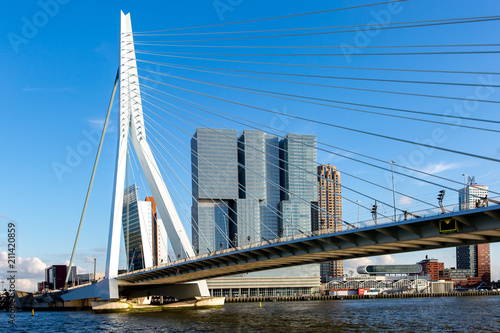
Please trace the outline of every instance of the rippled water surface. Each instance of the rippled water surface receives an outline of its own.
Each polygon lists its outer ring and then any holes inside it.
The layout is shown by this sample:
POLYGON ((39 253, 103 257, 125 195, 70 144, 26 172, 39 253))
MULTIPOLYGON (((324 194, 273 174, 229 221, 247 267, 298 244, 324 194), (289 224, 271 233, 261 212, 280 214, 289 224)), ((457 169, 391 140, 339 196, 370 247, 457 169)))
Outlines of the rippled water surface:
POLYGON ((227 304, 221 309, 193 310, 177 310, 169 312, 105 314, 96 315, 89 312, 46 312, 38 311, 33 318, 30 312, 17 312, 15 327, 8 323, 8 313, 0 313, 0 332, 181 332, 375 332, 379 331, 402 332, 500 332, 500 296, 482 297, 383 299, 293 302, 265 302, 260 308, 258 303, 237 303, 227 304))

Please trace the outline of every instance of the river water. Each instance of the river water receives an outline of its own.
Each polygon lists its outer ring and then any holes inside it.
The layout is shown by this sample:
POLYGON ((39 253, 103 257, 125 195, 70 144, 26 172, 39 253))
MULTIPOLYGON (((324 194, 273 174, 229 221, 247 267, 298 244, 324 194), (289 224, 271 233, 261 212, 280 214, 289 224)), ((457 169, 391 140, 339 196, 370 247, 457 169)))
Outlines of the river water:
POLYGON ((397 332, 500 332, 500 295, 487 297, 460 297, 347 300, 287 302, 263 302, 261 307, 256 303, 236 303, 226 304, 222 309, 188 310, 176 310, 167 312, 147 313, 95 314, 88 312, 48 312, 38 311, 33 317, 30 312, 16 312, 16 326, 8 323, 8 313, 0 313, 0 332, 68 332, 72 333, 83 332, 288 332, 376 332, 380 331, 397 332))

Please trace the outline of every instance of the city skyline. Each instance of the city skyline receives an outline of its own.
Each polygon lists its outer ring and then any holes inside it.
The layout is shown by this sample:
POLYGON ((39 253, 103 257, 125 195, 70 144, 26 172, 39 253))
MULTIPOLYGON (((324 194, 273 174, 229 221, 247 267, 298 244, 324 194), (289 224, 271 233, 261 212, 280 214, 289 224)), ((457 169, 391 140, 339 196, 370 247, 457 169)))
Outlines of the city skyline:
MULTIPOLYGON (((47 266, 67 263, 74 240, 118 61, 119 10, 131 11, 135 30, 144 31, 238 21, 328 9, 326 4, 252 1, 239 4, 226 11, 217 10, 211 2, 194 2, 141 5, 131 2, 97 4, 60 1, 57 10, 52 7, 50 16, 38 2, 9 4, 2 29, 3 79, 0 83, 4 93, 4 129, 0 138, 4 144, 0 147, 2 184, 0 195, 0 216, 3 221, 15 220, 19 225, 18 252, 21 273, 20 288, 35 289, 47 266), (45 22, 35 21, 37 17, 48 17, 45 22)), ((258 97, 232 92, 224 96, 272 110, 277 114, 264 114, 252 111, 252 119, 261 124, 292 133, 315 135, 320 142, 385 161, 386 171, 365 168, 349 159, 354 154, 330 147, 332 153, 318 149, 318 163, 336 165, 338 169, 392 188, 389 161, 396 160, 395 172, 406 172, 400 165, 418 169, 461 182, 464 173, 474 177, 493 192, 500 192, 500 183, 496 174, 496 164, 456 155, 350 133, 292 119, 285 115, 303 115, 317 119, 330 119, 337 124, 441 146, 453 147, 483 155, 498 157, 500 153, 495 134, 437 124, 422 123, 417 126, 405 120, 369 115, 330 109, 262 96, 258 97)), ((443 69, 457 69, 488 73, 497 59, 492 55, 481 55, 482 61, 474 61, 473 55, 462 55, 451 58, 432 56, 400 57, 392 56, 387 64, 382 57, 364 57, 354 55, 374 50, 365 46, 406 44, 406 33, 402 30, 374 30, 368 41, 361 39, 361 32, 368 36, 364 27, 359 33, 330 35, 324 40, 317 36, 310 38, 310 44, 335 45, 342 56, 333 58, 314 58, 314 64, 339 66, 443 69)), ((75 263, 83 271, 90 271, 95 255, 99 272, 104 266, 113 174, 116 154, 117 113, 114 107, 85 221, 75 263)), ((397 108, 425 110, 444 115, 461 115, 489 119, 499 119, 493 105, 438 99, 423 99, 339 90, 328 90, 324 87, 289 87, 289 93, 397 108)), ((292 24, 284 23, 286 27, 299 27, 365 24, 378 19, 394 22, 417 21, 430 2, 420 4, 409 1, 402 4, 396 13, 385 5, 364 10, 356 17, 340 12, 334 16, 304 17, 292 24)), ((168 139, 184 153, 180 154, 154 131, 161 118, 151 114, 149 134, 159 139, 157 146, 165 145, 182 160, 182 167, 167 155, 182 182, 172 179, 173 187, 180 192, 177 205, 186 230, 190 233, 190 196, 180 184, 191 185, 190 175, 184 172, 189 163, 183 160, 188 154, 182 144, 189 146, 189 138, 197 124, 184 124, 173 117, 168 118, 181 129, 169 128, 173 137, 168 139)), ((440 44, 443 38, 450 44, 488 43, 489 31, 498 31, 498 23, 493 21, 483 26, 475 25, 440 30, 430 27, 413 31, 414 44, 440 44)), ((442 87, 441 94, 496 101, 499 95, 498 88, 487 86, 497 84, 497 76, 485 74, 462 75, 456 81, 472 81, 477 87, 442 87)), ((453 266, 456 259, 455 249, 438 250, 355 260, 345 263, 345 273, 364 263, 397 263, 416 262, 427 254, 445 261, 446 266, 453 266)), ((451 0, 433 4, 429 19, 488 15, 497 2, 489 1, 480 4, 464 3, 457 7, 451 0)), ((396 174, 395 179, 396 190, 433 203, 440 188, 425 186, 396 174)), ((389 203, 393 200, 391 191, 374 189, 352 177, 342 175, 346 185, 389 203)), ((210 102, 201 97, 196 101, 247 118, 250 113, 239 106, 210 102)), ((491 243, 492 279, 500 280, 500 245, 491 243)), ((398 84, 397 88, 380 83, 384 88, 423 94, 437 92, 419 85, 398 84)), ((375 74, 364 69, 351 74, 338 68, 327 73, 334 76, 375 78, 375 74)), ((419 203, 406 195, 396 195, 397 207, 419 209, 419 203)), ((147 187, 143 185, 132 156, 132 167, 141 199, 149 195, 147 187)), ((357 221, 358 210, 355 204, 347 203, 342 215, 350 222, 357 221)), ((374 201, 344 190, 343 195, 370 208, 374 201)), ((218 119, 221 128, 232 128, 239 134, 246 127, 218 119)), ((458 195, 447 189, 444 205, 458 203, 458 195)), ((281 25, 272 21, 262 23, 258 29, 280 29, 281 25)), ((1 255, 5 257, 6 230, 0 230, 1 255)), ((241 42, 242 46, 270 46, 266 41, 241 42)), ((141 75, 157 81, 163 76, 145 71, 141 75)), ((143 65, 146 70, 158 72, 162 69, 154 64, 143 65)), ((264 82, 252 88, 279 90, 264 82)), ((369 211, 361 210, 361 221, 370 221, 369 211)), ((228 25, 219 31, 236 31, 242 27, 228 25)), ((391 207, 380 205, 380 211, 391 216, 391 207)), ((278 45, 297 45, 301 41, 287 40, 278 45)), ((353 84, 358 89, 370 88, 368 83, 353 84)), ((185 88, 202 90, 200 85, 190 83, 185 88)), ((444 78, 433 73, 428 80, 439 81, 444 78)), ((217 83, 241 84, 228 78, 217 83)), ((275 72, 286 71, 277 65, 268 69, 275 72)), ((216 79, 205 72, 198 79, 216 79)), ((389 73, 385 79, 401 79, 394 73, 389 73)), ((310 71, 316 75, 327 75, 326 70, 310 71)), ((349 6, 349 1, 341 1, 334 6, 349 6)), ((169 69, 171 75, 180 75, 179 69, 169 69)), ((297 64, 306 64, 308 60, 293 59, 297 64)), ((413 78, 424 81, 423 72, 413 78)), ((212 87, 207 92, 217 94, 216 88, 212 87)), ((152 98, 145 94, 144 99, 154 103, 152 98)), ((126 260, 122 260, 120 267, 126 267, 126 260)), ((461 185, 450 186, 458 191, 461 185)))

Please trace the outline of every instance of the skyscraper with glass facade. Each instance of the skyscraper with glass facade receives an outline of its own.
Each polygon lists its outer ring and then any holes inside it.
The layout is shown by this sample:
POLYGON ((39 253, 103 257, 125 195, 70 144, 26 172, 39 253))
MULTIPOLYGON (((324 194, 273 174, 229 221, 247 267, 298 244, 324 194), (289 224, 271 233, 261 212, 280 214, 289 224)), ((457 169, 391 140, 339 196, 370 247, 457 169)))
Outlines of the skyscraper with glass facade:
POLYGON ((317 159, 316 146, 316 137, 312 135, 288 134, 280 141, 280 176, 282 189, 281 194, 281 200, 279 204, 280 215, 279 224, 284 236, 289 236, 298 233, 311 233, 311 203, 318 201, 318 194, 316 170, 317 159))
MULTIPOLYGON (((193 244, 200 254, 208 252, 208 247, 223 243, 222 248, 249 244, 282 237, 284 233, 284 221, 289 222, 286 226, 288 234, 311 231, 311 201, 317 200, 316 157, 316 140, 314 136, 289 134, 280 141, 276 136, 268 135, 262 131, 246 130, 237 138, 236 131, 204 128, 197 130, 192 140, 193 202, 193 244), (207 175, 203 182, 200 177, 209 173, 219 182, 214 182, 207 175), (220 186, 219 181, 223 187, 219 192, 212 188, 220 186), (213 173, 225 173, 222 179, 213 173)), ((242 295, 287 295, 309 293, 319 287, 319 265, 315 264, 245 274, 209 280, 208 285, 213 295, 221 295, 234 294, 235 290, 242 295)))
POLYGON ((145 201, 138 200, 138 187, 134 184, 124 190, 124 197, 122 215, 122 225, 124 237, 125 248, 127 256, 127 268, 130 270, 136 270, 159 264, 167 260, 168 239, 167 241, 166 231, 161 219, 157 219, 156 205, 153 197, 147 197, 145 201))
POLYGON ((192 164, 192 233, 193 245, 197 253, 203 254, 231 247, 236 227, 235 215, 236 211, 236 202, 239 193, 238 186, 238 167, 237 130, 203 128, 198 128, 191 141, 192 154, 191 158, 192 164))
POLYGON ((279 177, 279 154, 278 137, 268 135, 262 131, 250 130, 245 130, 238 139, 239 183, 239 198, 237 204, 238 214, 237 245, 241 245, 279 237, 278 224, 278 215, 277 206, 280 200, 279 177))

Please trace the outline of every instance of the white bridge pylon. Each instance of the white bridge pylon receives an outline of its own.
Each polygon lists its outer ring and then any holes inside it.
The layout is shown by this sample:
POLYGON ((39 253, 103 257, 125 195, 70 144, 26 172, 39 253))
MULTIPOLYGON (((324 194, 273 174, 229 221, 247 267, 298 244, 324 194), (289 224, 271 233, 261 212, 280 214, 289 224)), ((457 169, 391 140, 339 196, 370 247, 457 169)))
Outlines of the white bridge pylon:
MULTIPOLYGON (((126 15, 121 11, 120 60, 119 111, 119 139, 115 175, 106 267, 106 278, 115 278, 118 274, 119 257, 122 228, 123 202, 127 157, 128 142, 129 138, 137 156, 164 225, 170 242, 176 254, 180 254, 181 258, 191 257, 195 255, 190 241, 177 212, 146 138, 141 96, 137 70, 130 13, 126 15)), ((201 296, 209 296, 206 281, 198 281, 201 296)))

